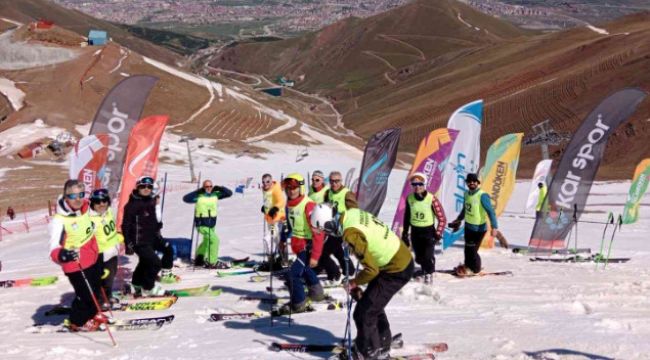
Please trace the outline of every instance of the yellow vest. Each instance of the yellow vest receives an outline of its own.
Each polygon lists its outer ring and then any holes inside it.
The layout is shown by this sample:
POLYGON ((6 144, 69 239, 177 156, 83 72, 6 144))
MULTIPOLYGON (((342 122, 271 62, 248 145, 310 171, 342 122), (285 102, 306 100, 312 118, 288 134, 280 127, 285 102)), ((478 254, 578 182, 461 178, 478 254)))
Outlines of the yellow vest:
POLYGON ((65 216, 58 214, 54 216, 62 221, 66 236, 63 248, 67 250, 78 249, 80 248, 92 239, 94 230, 92 222, 88 213, 78 216, 65 216))
POLYGON ((95 229, 95 235, 98 245, 100 253, 104 253, 108 249, 114 247, 123 242, 123 237, 117 231, 112 211, 109 207, 103 215, 91 215, 90 217, 95 229))
POLYGON ((325 195, 329 189, 329 186, 323 186, 320 191, 315 191, 311 190, 314 188, 310 187, 309 199, 310 197, 315 203, 320 204, 324 202, 325 195))
POLYGON ((409 205, 410 211, 410 224, 414 227, 428 227, 434 225, 434 216, 432 208, 433 199, 433 195, 429 192, 422 201, 416 199, 413 193, 407 197, 407 201, 409 205))
POLYGON ((481 195, 486 193, 482 190, 480 188, 477 192, 471 195, 467 191, 464 196, 465 204, 465 222, 469 224, 476 225, 481 225, 486 224, 487 220, 487 214, 485 210, 481 204, 481 195))
POLYGON ((343 217, 343 231, 348 228, 354 228, 363 233, 368 245, 368 251, 372 256, 380 268, 387 265, 395 255, 399 249, 401 240, 391 231, 389 227, 380 221, 371 214, 359 209, 354 208, 346 211, 343 217))
POLYGON ((333 207, 336 207, 338 214, 345 212, 347 209, 345 202, 345 198, 347 194, 350 190, 347 188, 342 188, 338 193, 334 193, 330 188, 328 191, 328 196, 329 202, 333 204, 333 207))
POLYGON ((288 218, 291 226, 292 232, 292 236, 305 239, 312 239, 312 234, 311 229, 307 220, 305 212, 305 208, 308 203, 313 201, 304 195, 302 200, 299 204, 294 207, 288 207, 288 218))

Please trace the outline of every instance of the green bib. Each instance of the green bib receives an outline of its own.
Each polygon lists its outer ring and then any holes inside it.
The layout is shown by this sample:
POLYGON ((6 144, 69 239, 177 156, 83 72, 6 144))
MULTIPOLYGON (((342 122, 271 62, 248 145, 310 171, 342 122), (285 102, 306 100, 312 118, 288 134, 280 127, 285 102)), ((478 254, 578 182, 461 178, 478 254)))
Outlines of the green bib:
POLYGON ((197 200, 195 208, 195 217, 200 218, 206 218, 213 217, 211 218, 217 217, 218 203, 218 196, 214 195, 199 194, 197 200))
POLYGON ((464 196, 465 210, 465 219, 466 223, 474 225, 482 225, 486 223, 487 219, 487 214, 485 210, 481 204, 481 195, 486 193, 482 190, 480 188, 477 192, 471 195, 467 191, 464 196))
POLYGON ((267 191, 263 191, 263 204, 266 214, 273 206, 273 195, 272 188, 267 191))
POLYGON ((327 186, 323 186, 320 191, 315 191, 311 190, 314 188, 310 187, 309 199, 310 198, 311 199, 318 204, 320 204, 324 202, 325 195, 329 189, 329 187, 327 186))
POLYGON ((120 237, 117 231, 113 215, 111 210, 109 207, 103 216, 99 215, 90 216, 90 218, 93 223, 96 230, 95 236, 97 241, 100 253, 104 253, 108 249, 114 247, 120 243, 120 237))
POLYGON ((428 227, 434 225, 434 216, 432 208, 433 199, 433 195, 429 192, 422 201, 416 199, 413 193, 407 197, 407 201, 409 205, 410 209, 410 224, 414 227, 428 227))
POLYGON ((380 221, 371 214, 359 209, 349 209, 343 217, 343 222, 342 226, 344 231, 348 228, 355 228, 364 234, 368 245, 368 251, 375 260, 380 268, 387 265, 399 249, 401 240, 391 231, 389 227, 380 221))
POLYGON ((305 208, 308 203, 313 201, 304 195, 302 200, 299 204, 294 207, 288 207, 288 216, 292 231, 292 236, 305 239, 312 239, 312 234, 310 226, 308 221, 306 217, 305 208))
POLYGON ((536 211, 542 211, 542 210, 547 193, 547 187, 545 186, 540 189, 539 190, 539 195, 538 200, 536 206, 536 211))
POLYGON ((64 229, 66 235, 64 248, 68 250, 80 248, 92 239, 94 231, 93 228, 93 224, 87 212, 86 214, 79 216, 65 216, 58 214, 54 216, 63 221, 64 229))
POLYGON ((350 189, 347 188, 342 188, 338 193, 334 193, 331 189, 328 189, 328 198, 330 203, 332 203, 333 207, 336 207, 339 214, 345 212, 347 209, 345 203, 345 198, 350 189))

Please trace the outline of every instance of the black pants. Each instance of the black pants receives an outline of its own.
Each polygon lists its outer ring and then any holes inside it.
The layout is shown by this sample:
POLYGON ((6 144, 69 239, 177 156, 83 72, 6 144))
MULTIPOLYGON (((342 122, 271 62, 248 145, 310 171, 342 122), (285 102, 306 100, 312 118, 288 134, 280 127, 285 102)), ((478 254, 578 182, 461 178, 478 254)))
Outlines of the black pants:
MULTIPOLYGON (((103 270, 104 269, 109 271, 108 276, 102 280, 102 288, 104 289, 104 293, 109 300, 111 298, 114 280, 116 276, 118 267, 118 260, 119 254, 118 256, 114 256, 110 259, 104 262, 103 270)), ((105 300, 102 293, 101 301, 99 302, 104 302, 105 300)))
POLYGON ((150 290, 154 287, 156 278, 160 269, 171 269, 173 265, 173 250, 169 243, 162 238, 157 238, 153 244, 142 244, 136 245, 134 249, 140 260, 133 273, 132 281, 133 285, 139 286, 146 290, 150 290), (156 251, 163 252, 162 260, 157 256, 156 251))
POLYGON ((431 274, 435 272, 435 259, 434 255, 435 247, 435 242, 434 235, 435 230, 433 227, 427 228, 421 228, 411 227, 411 240, 414 252, 415 252, 415 260, 422 268, 423 274, 431 274))
POLYGON ((414 265, 412 260, 409 265, 403 271, 396 273, 388 273, 382 272, 369 283, 366 290, 358 302, 354 311, 353 316, 357 330, 357 335, 355 342, 358 349, 365 355, 367 355, 378 348, 389 349, 392 336, 389 323, 384 309, 391 299, 411 278, 413 274, 414 265))
MULTIPOLYGON (((341 271, 345 272, 345 256, 342 245, 342 237, 327 236, 317 268, 315 268, 316 273, 319 273, 322 269, 326 271, 328 280, 338 279, 341 275, 341 271), (332 259, 330 255, 334 255, 334 256, 338 262, 338 264, 332 259)), ((348 260, 349 275, 353 275, 355 271, 354 265, 350 259, 348 260)))
POLYGON ((101 281, 101 277, 103 270, 103 261, 100 254, 98 261, 92 266, 83 270, 83 274, 79 271, 66 274, 75 292, 75 298, 72 303, 71 308, 70 318, 71 323, 77 326, 83 326, 86 322, 97 314, 97 307, 88 288, 83 276, 84 275, 93 290, 96 299, 101 299, 100 291, 101 281))
POLYGON ((477 232, 465 229, 465 241, 464 254, 465 258, 464 265, 475 273, 481 272, 481 259, 478 253, 480 246, 486 231, 481 232, 477 232))

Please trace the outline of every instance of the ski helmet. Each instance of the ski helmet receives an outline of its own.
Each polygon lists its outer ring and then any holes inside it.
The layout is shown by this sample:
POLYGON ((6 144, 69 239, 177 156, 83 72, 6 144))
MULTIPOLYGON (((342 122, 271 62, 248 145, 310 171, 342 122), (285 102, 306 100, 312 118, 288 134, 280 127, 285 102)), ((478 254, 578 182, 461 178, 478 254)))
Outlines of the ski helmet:
POLYGON ((328 234, 337 234, 339 231, 339 224, 338 222, 339 216, 336 212, 336 208, 331 207, 328 203, 322 203, 316 205, 313 209, 311 213, 310 219, 310 223, 313 228, 323 231, 328 234))
POLYGON ((282 188, 285 189, 291 189, 299 187, 300 189, 300 193, 304 195, 305 189, 305 183, 304 178, 301 174, 297 173, 292 173, 288 175, 287 176, 287 177, 282 180, 282 188))
POLYGON ((416 172, 412 174, 411 174, 409 178, 410 181, 413 181, 414 178, 420 178, 423 183, 427 184, 427 177, 424 173, 420 172, 416 172))
POLYGON ((136 187, 143 185, 149 185, 153 186, 155 182, 155 181, 152 177, 148 176, 142 176, 136 180, 136 187))
POLYGON ((103 189, 97 189, 92 192, 90 198, 90 203, 91 207, 104 201, 108 202, 108 206, 111 206, 111 197, 110 199, 109 193, 107 189, 101 188, 103 189))

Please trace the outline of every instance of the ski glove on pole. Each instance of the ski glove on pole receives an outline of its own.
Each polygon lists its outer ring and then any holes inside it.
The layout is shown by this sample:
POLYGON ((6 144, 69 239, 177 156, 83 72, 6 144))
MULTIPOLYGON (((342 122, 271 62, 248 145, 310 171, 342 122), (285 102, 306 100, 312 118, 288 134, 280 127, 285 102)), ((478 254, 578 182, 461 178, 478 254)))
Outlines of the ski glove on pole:
POLYGON ((273 219, 278 212, 279 211, 278 207, 273 206, 269 211, 268 214, 271 219, 273 219))
POLYGON ((79 258, 79 252, 76 250, 72 250, 64 249, 59 252, 58 259, 61 263, 65 263, 78 260, 79 258))

